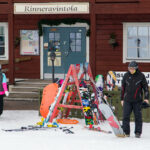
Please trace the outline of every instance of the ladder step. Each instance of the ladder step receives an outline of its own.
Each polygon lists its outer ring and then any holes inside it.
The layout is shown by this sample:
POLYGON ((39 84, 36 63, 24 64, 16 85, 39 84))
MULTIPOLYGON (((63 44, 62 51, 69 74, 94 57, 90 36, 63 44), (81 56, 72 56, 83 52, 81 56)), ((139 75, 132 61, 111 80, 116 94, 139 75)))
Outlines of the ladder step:
POLYGON ((58 107, 69 108, 79 109, 83 109, 83 107, 81 106, 73 105, 69 105, 59 104, 58 107))

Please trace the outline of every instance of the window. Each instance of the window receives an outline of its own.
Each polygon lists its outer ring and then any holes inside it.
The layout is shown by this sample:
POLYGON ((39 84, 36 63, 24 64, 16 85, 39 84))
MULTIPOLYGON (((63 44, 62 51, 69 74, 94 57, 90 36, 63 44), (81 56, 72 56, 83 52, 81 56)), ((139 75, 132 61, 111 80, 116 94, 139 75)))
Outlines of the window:
POLYGON ((70 33, 70 47, 72 52, 81 52, 81 33, 70 33))
POLYGON ((3 60, 8 60, 8 24, 6 23, 0 23, 0 59, 3 60))
POLYGON ((123 37, 123 63, 128 62, 132 60, 135 60, 139 62, 150 62, 150 23, 124 23, 123 30, 124 28, 123 37))
POLYGON ((56 51, 60 51, 60 33, 49 33, 49 38, 50 48, 50 52, 52 50, 56 51))

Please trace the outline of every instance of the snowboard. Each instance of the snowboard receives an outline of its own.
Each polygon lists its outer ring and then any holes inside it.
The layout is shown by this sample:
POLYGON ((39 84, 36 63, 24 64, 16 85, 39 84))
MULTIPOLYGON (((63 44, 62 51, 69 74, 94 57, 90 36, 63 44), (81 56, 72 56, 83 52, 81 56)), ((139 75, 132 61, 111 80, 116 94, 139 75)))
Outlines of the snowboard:
POLYGON ((107 73, 106 82, 106 87, 107 91, 112 91, 113 89, 114 87, 115 89, 115 84, 117 80, 116 77, 116 73, 114 71, 110 71, 107 73))
POLYGON ((119 122, 109 106, 106 104, 99 104, 99 108, 102 113, 108 122, 112 129, 114 133, 117 137, 125 137, 124 131, 123 130, 119 122))

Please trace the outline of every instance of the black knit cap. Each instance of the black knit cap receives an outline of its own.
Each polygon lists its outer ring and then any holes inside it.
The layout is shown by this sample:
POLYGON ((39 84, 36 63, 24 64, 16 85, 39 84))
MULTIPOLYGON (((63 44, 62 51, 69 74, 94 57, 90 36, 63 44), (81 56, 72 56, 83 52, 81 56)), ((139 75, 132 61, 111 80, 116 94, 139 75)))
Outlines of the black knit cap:
POLYGON ((138 69, 138 65, 136 61, 131 61, 128 66, 129 67, 131 67, 135 69, 138 69))

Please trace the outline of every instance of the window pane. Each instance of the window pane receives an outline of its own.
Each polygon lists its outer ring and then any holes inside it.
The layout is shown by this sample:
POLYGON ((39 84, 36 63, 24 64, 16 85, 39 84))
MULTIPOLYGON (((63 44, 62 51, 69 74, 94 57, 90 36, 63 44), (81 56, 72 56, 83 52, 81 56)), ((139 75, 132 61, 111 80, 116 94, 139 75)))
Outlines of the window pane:
POLYGON ((54 44, 54 49, 55 51, 59 51, 60 49, 60 41, 55 41, 54 44))
POLYGON ((137 27, 128 27, 128 37, 137 36, 137 27))
POLYGON ((4 36, 0 36, 0 46, 4 46, 5 42, 4 41, 4 36))
POLYGON ((49 33, 49 39, 55 38, 54 37, 54 33, 49 33))
POLYGON ((81 46, 76 46, 76 51, 80 52, 81 50, 81 46))
POLYGON ((5 55, 5 51, 4 47, 0 47, 0 55, 5 55))
POLYGON ((81 39, 81 33, 76 33, 76 37, 77 39, 81 39))
POLYGON ((55 33, 55 40, 59 40, 60 38, 60 33, 55 33))
POLYGON ((4 27, 0 27, 0 35, 4 35, 4 27))
POLYGON ((52 50, 54 50, 54 39, 50 39, 49 44, 49 48, 50 52, 52 50))
POLYGON ((80 45, 79 46, 81 45, 81 40, 76 40, 76 45, 80 45))
POLYGON ((138 30, 138 36, 146 36, 147 38, 148 34, 148 27, 139 27, 138 30))
POLYGON ((127 56, 131 58, 137 58, 137 48, 128 48, 127 52, 127 56))
POLYGON ((70 38, 74 38, 75 40, 75 33, 70 33, 70 38))
POLYGON ((51 45, 54 45, 54 39, 50 39, 49 42, 51 45))
POLYGON ((71 46, 71 51, 75 51, 75 46, 71 46))
POLYGON ((148 48, 139 48, 139 57, 144 58, 148 58, 149 56, 148 48))
POLYGON ((128 37, 128 47, 137 47, 137 37, 128 37))
POLYGON ((75 40, 71 39, 70 42, 71 45, 75 45, 75 40))
POLYGON ((138 47, 148 47, 148 37, 144 37, 143 35, 143 37, 139 37, 138 40, 138 47))

